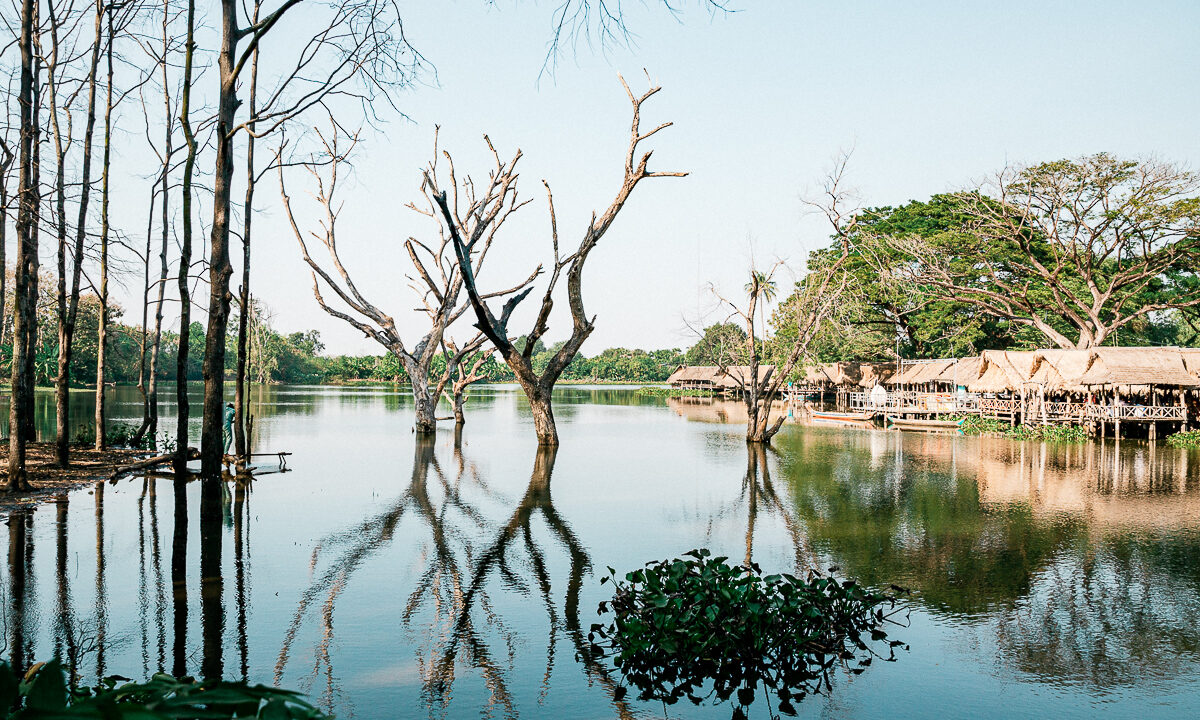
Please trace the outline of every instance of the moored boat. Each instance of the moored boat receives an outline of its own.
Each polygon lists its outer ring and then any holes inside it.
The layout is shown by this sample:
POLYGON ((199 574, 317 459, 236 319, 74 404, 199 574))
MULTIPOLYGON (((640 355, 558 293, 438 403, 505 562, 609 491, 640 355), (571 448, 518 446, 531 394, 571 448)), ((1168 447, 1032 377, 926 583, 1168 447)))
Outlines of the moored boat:
POLYGON ((846 422, 863 422, 870 421, 874 416, 873 412, 846 413, 842 412, 823 411, 812 409, 809 410, 810 417, 814 420, 841 421, 846 422))
POLYGON ((961 426, 965 418, 956 420, 910 419, 887 416, 888 428, 894 428, 902 430, 933 432, 961 432, 961 426))

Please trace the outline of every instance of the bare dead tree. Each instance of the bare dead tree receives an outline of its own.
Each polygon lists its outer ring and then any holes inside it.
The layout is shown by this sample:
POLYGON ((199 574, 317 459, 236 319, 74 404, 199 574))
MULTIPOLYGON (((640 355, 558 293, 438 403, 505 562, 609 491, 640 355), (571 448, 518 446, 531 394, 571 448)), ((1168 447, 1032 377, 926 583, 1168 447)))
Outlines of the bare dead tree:
MULTIPOLYGON (((54 225, 57 243, 57 273, 56 306, 58 342, 58 371, 55 382, 56 422, 56 462, 64 468, 69 462, 69 386, 70 360, 74 334, 74 318, 68 298, 74 298, 74 307, 77 311, 84 233, 81 219, 76 231, 76 252, 71 252, 67 214, 68 154, 73 144, 71 99, 63 86, 71 59, 71 32, 73 3, 66 2, 60 5, 52 1, 46 4, 49 19, 50 49, 41 49, 46 71, 51 131, 56 170, 54 185, 54 225), (72 294, 68 296, 67 283, 68 274, 73 278, 72 294)), ((89 90, 86 117, 91 121, 85 124, 83 168, 79 201, 86 209, 86 198, 90 188, 91 133, 94 129, 94 88, 96 64, 98 60, 102 11, 98 4, 95 19, 95 38, 88 51, 92 62, 81 88, 89 90)), ((82 11, 77 19, 82 21, 82 11)))
POLYGON ((162 14, 157 45, 148 41, 142 44, 145 52, 154 62, 162 92, 162 124, 163 138, 161 148, 149 134, 151 112, 144 94, 142 105, 147 127, 147 141, 160 163, 159 177, 156 190, 152 188, 145 255, 145 276, 143 304, 141 369, 139 385, 143 395, 143 421, 136 435, 137 440, 147 434, 154 443, 158 434, 158 378, 165 293, 169 274, 168 254, 171 231, 171 171, 177 152, 181 149, 176 143, 178 99, 173 98, 169 69, 171 58, 182 50, 182 43, 172 32, 172 24, 180 14, 170 0, 163 0, 161 6, 162 14), (160 241, 158 251, 159 267, 156 281, 151 282, 152 233, 155 194, 159 200, 160 241), (152 304, 154 308, 153 332, 148 329, 149 309, 152 304))
POLYGON ((180 125, 186 148, 181 187, 181 205, 182 227, 177 283, 180 306, 179 330, 176 363, 176 455, 173 466, 178 478, 185 477, 189 455, 189 437, 188 426, 190 411, 188 393, 188 359, 190 348, 191 295, 189 285, 192 257, 193 177, 198 150, 198 144, 191 120, 191 96, 196 46, 195 39, 195 0, 187 0, 183 75, 180 94, 180 125))
POLYGON ((10 207, 12 197, 9 192, 9 175, 16 156, 9 141, 7 124, 0 132, 0 343, 4 336, 5 311, 7 270, 6 248, 7 244, 7 230, 10 207))
MULTIPOLYGON (((470 305, 460 300, 464 281, 457 262, 452 256, 451 233, 439 222, 437 242, 424 243, 411 235, 404 243, 412 268, 409 285, 420 299, 430 327, 418 341, 409 345, 401 336, 393 317, 368 300, 355 284, 338 251, 337 223, 340 206, 337 195, 341 169, 358 139, 351 136, 349 148, 340 147, 340 134, 335 123, 328 140, 318 131, 325 151, 306 166, 317 187, 314 197, 321 209, 320 232, 302 233, 287 193, 282 163, 278 163, 281 192, 285 211, 302 254, 312 273, 314 295, 320 307, 331 316, 343 320, 386 348, 400 361, 409 377, 414 400, 416 431, 424 435, 436 431, 436 405, 445 383, 431 389, 430 374, 434 359, 441 349, 447 329, 468 311, 470 305), (327 251, 329 269, 310 254, 309 240, 316 240, 327 251), (328 304, 321 287, 333 292, 348 312, 328 304)), ((473 273, 480 272, 499 228, 507 218, 527 203, 518 198, 515 185, 520 151, 509 161, 502 160, 489 142, 495 164, 487 184, 479 187, 468 177, 458 180, 450 154, 442 153, 456 198, 463 203, 464 230, 475 242, 467 263, 473 273)), ((434 157, 425 170, 420 190, 425 200, 424 208, 410 202, 409 209, 438 222, 437 197, 440 171, 436 140, 434 157)), ((495 297, 520 291, 535 279, 540 268, 519 284, 487 297, 495 297)))
POLYGON ((487 375, 482 369, 492 354, 491 350, 481 350, 487 338, 480 332, 460 348, 452 338, 443 336, 443 356, 445 360, 445 367, 437 383, 436 394, 445 396, 452 406, 456 429, 460 429, 465 422, 465 392, 469 386, 487 379, 487 375))
MULTIPOLYGON (((236 456, 243 459, 248 457, 249 450, 246 434, 246 390, 247 380, 249 313, 250 297, 251 237, 254 206, 254 195, 258 178, 255 165, 257 94, 259 47, 256 45, 251 57, 248 101, 250 121, 247 128, 246 171, 246 185, 243 206, 242 257, 242 282, 239 291, 239 314, 235 379, 235 398, 234 443, 236 456)), ((251 25, 257 24, 260 18, 261 0, 254 0, 251 18, 251 25)))
POLYGON ((969 219, 962 238, 922 238, 912 235, 878 237, 873 240, 900 256, 885 269, 909 282, 913 289, 936 299, 968 303, 988 315, 1033 328, 1058 347, 1084 349, 1101 345, 1120 329, 1154 313, 1200 306, 1196 258, 1200 250, 1200 175, 1158 160, 1126 160, 1100 154, 1078 159, 1005 169, 974 189, 955 195, 956 209, 969 219))
POLYGON ((847 207, 849 196, 843 186, 844 174, 849 155, 840 156, 825 183, 821 199, 808 202, 822 211, 832 226, 841 244, 841 254, 835 261, 806 275, 791 301, 795 303, 790 318, 795 324, 795 335, 782 351, 781 361, 769 372, 762 372, 762 356, 765 351, 767 327, 758 328, 756 318, 760 304, 765 300, 762 288, 771 284, 784 263, 777 261, 765 272, 752 268, 747 304, 743 306, 718 294, 721 304, 731 311, 731 317, 739 317, 746 329, 745 354, 749 369, 740 377, 735 377, 748 413, 747 442, 768 444, 779 431, 786 417, 782 412, 771 419, 772 404, 784 384, 805 357, 815 335, 840 302, 847 286, 847 277, 840 271, 849 255, 849 237, 856 227, 854 211, 847 207), (761 329, 763 339, 757 336, 761 329))
POLYGON ((480 237, 492 234, 478 228, 473 234, 464 231, 463 218, 472 219, 472 213, 463 213, 456 196, 449 198, 444 190, 434 187, 434 195, 451 235, 465 286, 477 319, 477 326, 487 337, 513 371, 530 404, 539 445, 556 446, 559 442, 551 405, 551 395, 556 382, 593 330, 595 317, 589 319, 584 308, 582 292, 582 272, 588 256, 612 224, 639 182, 646 178, 687 176, 685 172, 652 171, 647 167, 653 151, 639 152, 639 145, 673 123, 665 122, 643 133, 640 126, 641 110, 644 103, 662 88, 654 86, 640 96, 635 96, 622 76, 620 80, 632 107, 632 123, 628 148, 624 160, 624 177, 615 197, 602 214, 593 215, 577 248, 565 256, 560 253, 557 223, 550 186, 545 182, 550 215, 550 232, 554 258, 549 280, 532 329, 524 338, 524 347, 519 349, 509 337, 507 325, 513 311, 532 289, 528 288, 516 294, 506 293, 480 294, 470 260, 480 237), (540 374, 533 369, 532 354, 535 343, 547 332, 557 284, 565 269, 567 277, 567 296, 573 323, 571 335, 540 374), (486 304, 488 297, 497 295, 510 295, 497 317, 486 304))

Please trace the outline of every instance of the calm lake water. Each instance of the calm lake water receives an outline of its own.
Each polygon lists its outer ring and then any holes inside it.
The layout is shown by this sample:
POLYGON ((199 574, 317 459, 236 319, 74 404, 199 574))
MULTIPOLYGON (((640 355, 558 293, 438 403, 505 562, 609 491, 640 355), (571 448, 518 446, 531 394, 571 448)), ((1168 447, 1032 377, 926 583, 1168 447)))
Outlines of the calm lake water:
MULTIPOLYGON (((662 706, 613 702, 611 682, 576 656, 606 590, 597 579, 608 565, 623 571, 700 546, 777 571, 833 566, 869 584, 911 587, 911 624, 890 633, 912 648, 852 679, 839 676, 832 696, 806 699, 798 708, 806 717, 1197 717, 1200 707, 1200 454, 1135 441, 1077 446, 789 424, 765 454, 747 451, 738 405, 641 396, 625 388, 563 387, 555 395, 562 446, 555 455, 538 454, 527 408, 515 387, 494 386, 475 391, 460 444, 449 425, 429 444, 413 439, 410 397, 391 387, 271 387, 255 389, 256 450, 292 452, 289 473, 263 474, 249 487, 228 492, 220 530, 201 547, 198 483, 188 483, 182 509, 171 479, 133 479, 71 493, 64 500, 9 517, 1 585, 6 657, 74 657, 85 680, 112 672, 140 678, 161 668, 198 674, 203 668, 305 691, 340 718, 662 717, 662 706), (201 578, 201 550, 218 560, 220 571, 201 578)), ((114 417, 140 418, 136 389, 115 390, 114 417)), ((729 718, 729 707, 671 707, 671 717, 729 718)))

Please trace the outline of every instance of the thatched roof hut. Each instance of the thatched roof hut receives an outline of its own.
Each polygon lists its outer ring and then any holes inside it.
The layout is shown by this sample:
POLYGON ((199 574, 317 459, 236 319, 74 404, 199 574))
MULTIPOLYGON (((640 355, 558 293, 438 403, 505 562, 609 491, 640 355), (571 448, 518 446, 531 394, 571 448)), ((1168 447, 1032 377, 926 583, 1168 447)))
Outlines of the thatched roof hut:
POLYGON ((803 384, 817 386, 827 386, 835 383, 827 373, 826 366, 817 365, 803 368, 800 372, 799 382, 803 384))
MULTIPOLYGON (((749 366, 726 366, 721 381, 722 386, 729 389, 741 389, 750 379, 751 371, 749 366)), ((775 370, 775 365, 759 365, 758 370, 759 382, 762 383, 769 381, 775 370)))
MULTIPOLYGON (((749 366, 680 366, 667 380, 668 384, 675 386, 734 390, 743 387, 750 374, 749 366)), ((760 365, 759 370, 760 383, 768 381, 774 372, 774 365, 760 365)))
POLYGON ((1089 350, 1088 364, 1085 372, 1080 376, 1078 383, 1083 386, 1149 386, 1187 388, 1200 387, 1200 379, 1187 372, 1181 350, 1173 347, 1162 348, 1103 347, 1089 350))
POLYGON ((954 359, 937 359, 904 364, 903 371, 890 377, 887 382, 888 385, 921 385, 931 383, 953 382, 953 378, 943 380, 942 375, 948 370, 952 372, 958 361, 954 359))
POLYGON ((865 388, 872 388, 878 385, 885 384, 896 372, 896 365, 893 363, 860 363, 861 371, 858 384, 865 388))
POLYGON ((980 370, 978 376, 966 384, 967 389, 973 392, 1000 392, 1017 390, 1026 385, 1032 374, 1035 351, 1009 351, 985 350, 980 357, 980 370))

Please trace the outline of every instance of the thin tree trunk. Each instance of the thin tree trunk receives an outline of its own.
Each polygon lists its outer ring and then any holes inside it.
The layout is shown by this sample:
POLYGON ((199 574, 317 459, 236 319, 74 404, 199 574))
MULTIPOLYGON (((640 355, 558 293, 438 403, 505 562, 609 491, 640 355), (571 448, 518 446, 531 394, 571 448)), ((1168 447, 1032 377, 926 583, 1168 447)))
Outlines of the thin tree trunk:
POLYGON ((147 225, 146 248, 144 259, 144 276, 141 326, 140 331, 139 354, 139 374, 137 386, 142 396, 143 412, 143 419, 133 439, 133 445, 138 445, 148 429, 150 421, 149 399, 146 374, 147 370, 147 355, 149 336, 150 277, 151 254, 153 242, 153 223, 155 204, 156 190, 152 187, 147 225))
POLYGON ((195 20, 195 0, 188 0, 184 72, 181 99, 181 124, 187 149, 183 172, 181 210, 183 219, 183 227, 178 278, 180 305, 180 327, 176 370, 177 430, 176 434, 177 452, 174 468, 178 475, 185 473, 188 460, 188 429, 189 413, 187 369, 189 348, 191 299, 188 284, 190 272, 192 241, 192 181, 197 151, 197 145, 190 121, 190 98, 192 86, 192 70, 195 46, 194 36, 195 20))
POLYGON ((113 8, 110 4, 107 9, 106 82, 106 100, 104 120, 104 139, 101 184, 101 219, 99 296, 100 310, 97 341, 97 356, 95 410, 95 449, 102 450, 106 448, 106 405, 105 394, 108 315, 108 252, 110 228, 109 221, 111 146, 111 118, 113 106, 113 8))
MULTIPOLYGON (((249 120, 247 136, 246 183, 244 208, 242 284, 240 290, 240 305, 235 383, 235 419, 234 428, 235 451, 238 458, 246 458, 249 452, 246 433, 246 395, 248 351, 248 318, 250 303, 251 236, 253 212, 253 203, 256 180, 255 165, 255 126, 253 121, 256 111, 256 94, 258 49, 256 45, 251 57, 249 97, 249 120)), ((255 0, 251 24, 258 24, 261 1, 255 0)))
POLYGON ((219 479, 222 468, 223 454, 222 426, 224 401, 225 346, 231 297, 229 287, 232 271, 229 252, 232 179, 235 161, 232 135, 238 101, 235 71, 235 54, 238 31, 236 19, 237 5, 233 0, 221 0, 222 43, 218 56, 220 90, 215 131, 216 157, 214 174, 213 219, 210 237, 208 325, 203 366, 204 396, 201 448, 201 474, 208 479, 219 479))

